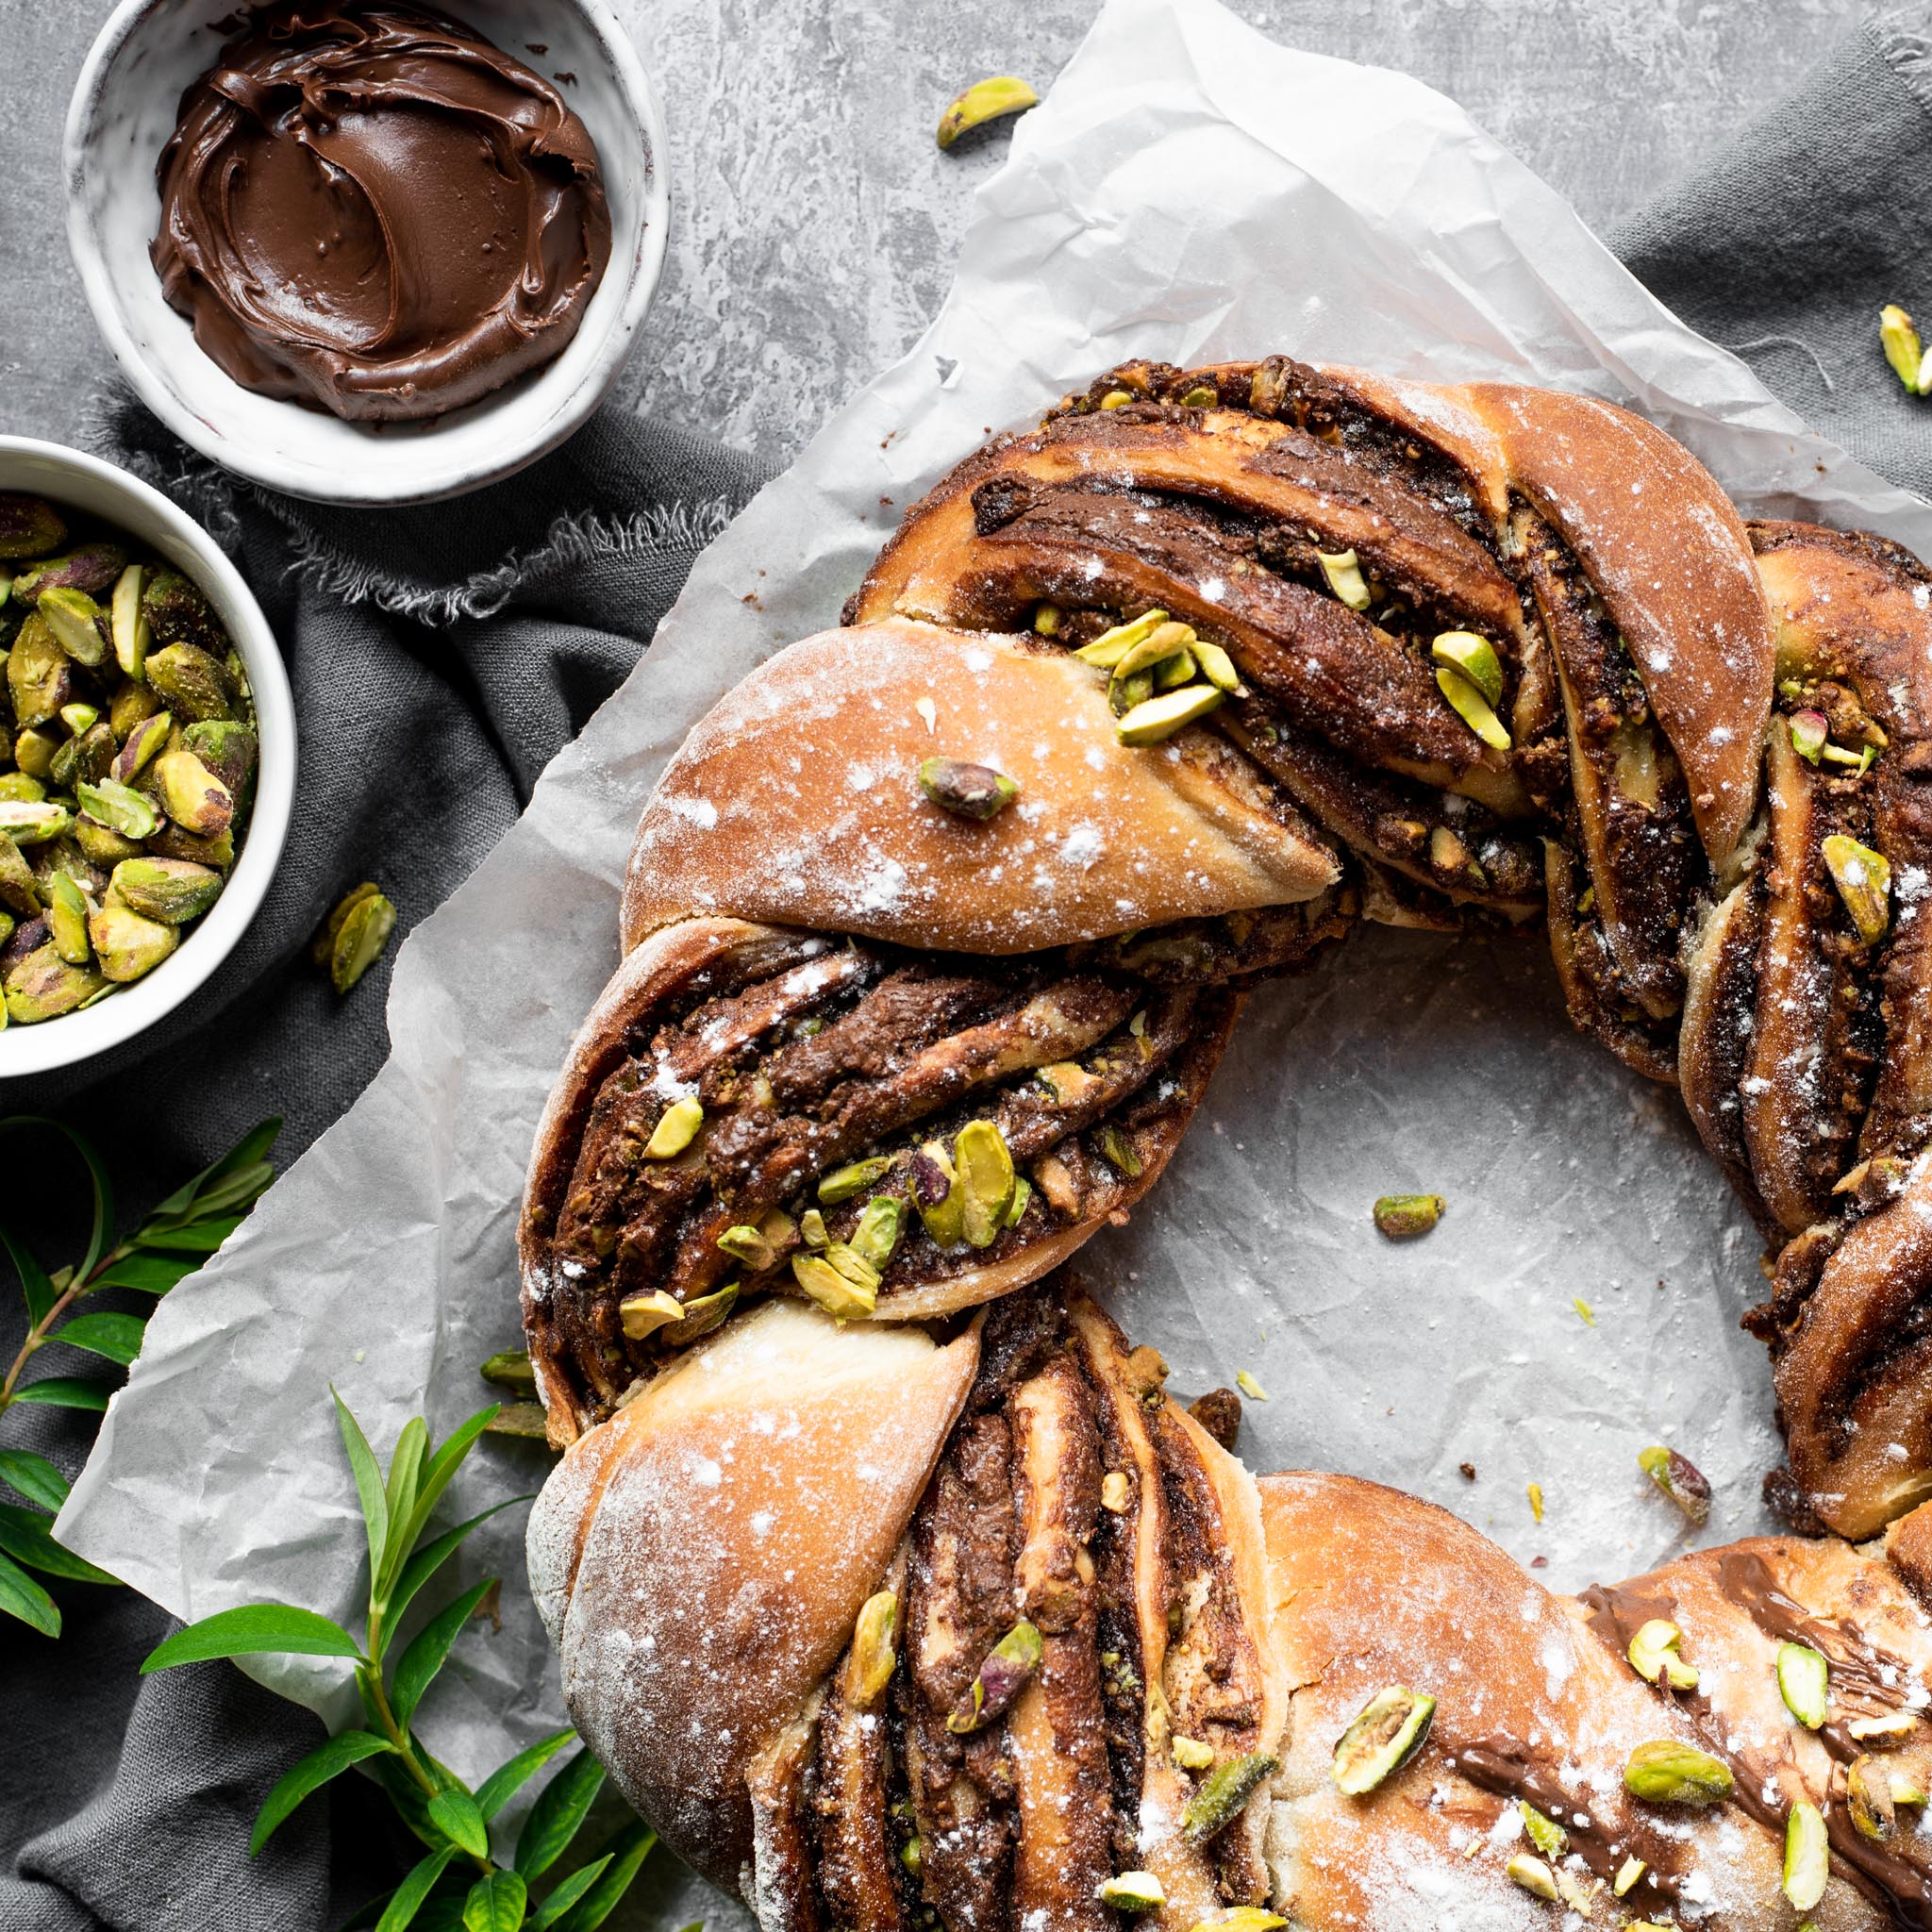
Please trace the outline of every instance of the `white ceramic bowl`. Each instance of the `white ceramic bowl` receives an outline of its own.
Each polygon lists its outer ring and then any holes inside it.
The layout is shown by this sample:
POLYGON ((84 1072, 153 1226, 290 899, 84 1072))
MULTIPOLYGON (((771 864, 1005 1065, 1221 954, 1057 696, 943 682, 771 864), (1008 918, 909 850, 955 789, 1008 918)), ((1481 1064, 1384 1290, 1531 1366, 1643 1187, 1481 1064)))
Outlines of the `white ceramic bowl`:
POLYGON ((233 870, 221 896, 168 959, 98 1006, 32 1025, 11 1024, 0 1033, 0 1089, 12 1077, 64 1066, 112 1048, 160 1022, 209 976, 237 942, 261 904, 280 858, 291 814, 297 760, 295 716, 289 680, 273 634, 256 600, 227 557, 192 519, 147 484, 108 462, 58 444, 0 436, 0 491, 32 493, 117 525, 169 560, 200 586, 225 625, 248 674, 258 715, 259 763, 255 804, 233 870))
POLYGON ((240 387, 196 346, 190 323, 167 305, 148 253, 161 216, 155 165, 175 125, 181 93, 209 67, 226 37, 211 24, 234 11, 224 0, 122 0, 98 36, 82 69, 65 124, 64 158, 69 244, 98 327, 136 392, 184 441, 227 469, 278 491, 341 505, 392 505, 452 496, 508 475, 557 445, 585 422, 617 375, 644 320, 659 276, 669 225, 666 151, 658 102, 634 50, 606 0, 446 0, 444 9, 520 58, 532 42, 547 46, 541 69, 576 75, 565 91, 598 148, 613 225, 611 259, 571 343, 547 364, 471 407, 424 424, 358 425, 240 387))

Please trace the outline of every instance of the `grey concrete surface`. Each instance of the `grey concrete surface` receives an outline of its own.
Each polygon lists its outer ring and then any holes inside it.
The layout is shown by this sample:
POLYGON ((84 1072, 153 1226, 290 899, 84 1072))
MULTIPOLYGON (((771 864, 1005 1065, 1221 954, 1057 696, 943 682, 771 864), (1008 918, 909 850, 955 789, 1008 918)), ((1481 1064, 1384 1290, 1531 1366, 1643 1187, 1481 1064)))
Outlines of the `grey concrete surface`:
MULTIPOLYGON (((1004 135, 943 155, 931 141, 940 108, 961 86, 991 72, 1017 72, 1043 90, 1091 22, 1099 0, 618 0, 668 112, 675 212, 666 281, 619 393, 635 406, 778 458, 794 452, 834 406, 910 343, 941 299, 974 187, 998 164, 1004 135)), ((1859 13, 1843 0, 1238 0, 1238 11, 1284 43, 1403 69, 1455 96, 1598 225, 1605 226, 1790 86, 1859 13)), ((103 0, 0 0, 6 74, 0 113, 0 430, 74 441, 78 403, 109 368, 67 261, 59 203, 58 132, 86 44, 108 10, 103 0)))

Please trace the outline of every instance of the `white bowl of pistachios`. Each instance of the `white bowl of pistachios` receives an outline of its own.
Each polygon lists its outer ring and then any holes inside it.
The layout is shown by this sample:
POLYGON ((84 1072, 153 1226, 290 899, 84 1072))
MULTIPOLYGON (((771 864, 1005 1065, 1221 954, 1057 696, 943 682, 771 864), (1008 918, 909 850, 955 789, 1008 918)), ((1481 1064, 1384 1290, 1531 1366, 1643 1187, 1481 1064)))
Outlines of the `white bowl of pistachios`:
POLYGON ((297 735, 288 677, 267 620, 233 564, 197 523, 152 487, 108 462, 54 443, 0 436, 0 1083, 106 1053, 161 1024, 222 965, 259 908, 279 863, 293 800, 297 735))

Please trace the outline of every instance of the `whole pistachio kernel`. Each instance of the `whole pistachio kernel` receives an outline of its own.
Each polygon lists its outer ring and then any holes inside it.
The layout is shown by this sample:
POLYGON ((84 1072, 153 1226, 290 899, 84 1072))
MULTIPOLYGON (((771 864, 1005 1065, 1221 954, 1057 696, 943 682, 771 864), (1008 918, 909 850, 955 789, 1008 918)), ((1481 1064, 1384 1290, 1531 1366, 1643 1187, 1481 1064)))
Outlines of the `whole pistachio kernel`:
POLYGON ((1655 1684, 1664 1681, 1671 1689, 1694 1690, 1700 1682, 1698 1671, 1684 1662, 1679 1654, 1682 1633, 1674 1624, 1663 1619, 1652 1619, 1641 1626, 1632 1639, 1626 1654, 1633 1668, 1645 1681, 1655 1684))
POLYGON ((1807 1801, 1794 1802, 1788 1816, 1783 1871, 1783 1890, 1790 1903, 1800 1911, 1809 1911, 1823 1900, 1829 1875, 1829 1841, 1825 1824, 1820 1809, 1807 1801))
POLYGON ((1373 1216, 1375 1228, 1387 1238, 1393 1240, 1412 1238, 1429 1232, 1438 1224, 1446 1208, 1445 1198, 1437 1194, 1398 1194, 1380 1197, 1374 1204, 1373 1216))
POLYGON ((685 1311, 684 1307, 674 1295, 661 1291, 628 1297, 619 1304, 619 1312, 624 1333, 630 1341, 642 1341, 682 1319, 685 1311))
POLYGON ((1710 1485, 1694 1464, 1676 1451, 1664 1445, 1651 1445, 1639 1452, 1639 1467, 1693 1524, 1701 1526, 1708 1521, 1712 1495, 1710 1485))
POLYGON ((845 1165, 822 1176, 817 1185, 817 1200, 824 1207, 836 1206, 853 1198, 872 1186, 887 1173, 891 1163, 890 1157, 874 1157, 845 1165))
POLYGON ((1813 1647, 1790 1641, 1780 1642, 1775 1660, 1775 1674, 1781 1697, 1790 1714, 1807 1729, 1817 1730, 1824 1724, 1828 1711, 1829 1660, 1813 1647))
POLYGON ((896 1666, 897 1595, 893 1591, 884 1590, 868 1598, 857 1618, 846 1669, 844 1689, 846 1701, 853 1708, 863 1712, 875 1705, 889 1685, 896 1666))
POLYGON ((229 828, 235 814, 234 796, 194 754, 182 748, 164 752, 156 759, 153 768, 161 804, 169 818, 189 832, 201 836, 211 836, 229 828))
POLYGON ((683 1152, 693 1141, 703 1124, 705 1116, 702 1104, 695 1096, 688 1095, 671 1104, 659 1117, 644 1148, 644 1158, 655 1160, 668 1159, 683 1152))
POLYGON ((1004 1228, 1016 1188, 1016 1174, 1010 1154, 998 1126, 989 1120, 970 1122, 957 1136, 953 1158, 963 1191, 961 1230, 968 1244, 975 1248, 989 1247, 1004 1228))
POLYGON ((1721 1758, 1675 1740, 1657 1740, 1639 1744, 1630 1754, 1624 1771, 1624 1786, 1634 1796, 1648 1803, 1705 1807, 1726 1798, 1734 1787, 1731 1770, 1721 1758))
POLYGON ((1880 310, 1879 326, 1881 342, 1887 360, 1908 391, 1920 391, 1920 372, 1924 358, 1919 336, 1910 314, 1898 305, 1889 303, 1880 310))
POLYGON ((1555 1875, 1548 1865, 1541 1859, 1526 1854, 1518 1854, 1508 1859, 1505 1868, 1507 1875, 1519 1887, 1540 1898, 1553 1903, 1557 1902, 1559 1896, 1555 1875))
POLYGON ((1497 750, 1509 750, 1512 741, 1510 735, 1479 688, 1460 672, 1446 665, 1439 665, 1435 675, 1438 687, 1451 707, 1484 744, 1497 750))
POLYGON ((990 821, 1016 798, 1020 789, 1017 782, 989 765, 935 756, 923 761, 918 768, 918 783, 927 801, 952 815, 978 822, 990 821))
POLYGON ((792 1256, 790 1265, 796 1284, 808 1299, 840 1322, 870 1318, 876 1308, 876 1285, 869 1288, 834 1265, 828 1254, 804 1253, 792 1256))
POLYGON ((1884 937, 1890 926, 1890 865, 1882 854, 1844 835, 1833 833, 1822 841, 1822 854, 1840 896, 1861 941, 1870 945, 1884 937))
POLYGON ((396 916, 394 905, 378 890, 365 884, 338 908, 339 919, 332 915, 333 937, 325 960, 337 994, 347 994, 380 956, 393 929, 396 916))
POLYGON ((1224 1763, 1199 1785, 1184 1809, 1182 1824, 1183 1838, 1196 1847, 1211 1841, 1241 1814, 1257 1790, 1276 1771, 1279 1760, 1270 1753, 1254 1753, 1224 1763))
POLYGON ((67 537, 66 525, 54 506, 42 499, 19 492, 0 493, 0 558, 17 559, 42 557, 58 549, 67 537))
POLYGON ((1847 1807, 1855 1827, 1864 1838, 1882 1842, 1892 1836, 1896 1826, 1896 1810, 1889 1772, 1879 1758, 1866 1753, 1855 1759, 1846 1771, 1847 1807))
POLYGON ((1455 672, 1474 686, 1491 708, 1501 704, 1504 693, 1504 672, 1492 643, 1480 634, 1460 629, 1436 634, 1431 644, 1431 656, 1435 662, 1455 672))
POLYGON ((1095 1896, 1102 1904, 1124 1913, 1138 1914, 1157 1910, 1166 1903, 1165 1893, 1158 1876, 1146 1871, 1131 1871, 1110 1876, 1096 1887, 1095 1896))
POLYGON ((1106 631, 1087 644, 1078 648, 1074 655, 1095 668, 1111 671, 1130 650, 1169 621, 1169 614, 1164 608, 1151 608, 1131 620, 1106 631))
POLYGON ((947 1729, 959 1736, 977 1731, 1006 1711, 1034 1674, 1043 1657, 1043 1639, 1035 1624, 1022 1619, 986 1655, 971 1685, 946 1719, 947 1729))
POLYGON ((1337 1788, 1348 1796, 1362 1796, 1379 1786, 1419 1752, 1429 1734, 1437 1706, 1435 1697, 1394 1685, 1381 1690, 1365 1704, 1336 1742, 1331 1762, 1331 1777, 1337 1788))
POLYGON ((936 137, 940 149, 950 149, 960 136, 997 118, 1024 111, 1038 104, 1038 95, 1028 84, 1016 76, 999 75, 981 80, 960 93, 946 108, 941 119, 936 137))
POLYGON ((102 974, 111 982, 125 983, 143 976, 179 946, 181 936, 178 928, 145 917, 111 900, 90 912, 87 933, 102 974))
POLYGON ((38 1024, 77 1009, 111 989, 112 983, 101 973, 62 960, 50 940, 15 961, 5 975, 4 993, 8 1021, 23 1024, 38 1024))
POLYGON ((1805 709, 1792 714, 1790 720, 1790 733, 1792 749, 1809 763, 1816 765, 1828 741, 1829 723, 1824 714, 1814 709, 1805 709))
POLYGON ((889 1264, 900 1239, 904 1224, 905 1204, 895 1195, 878 1195, 869 1200, 862 1210, 847 1244, 852 1252, 876 1273, 882 1272, 889 1264))
POLYGON ((1347 607, 1357 611, 1365 611, 1370 608, 1373 598, 1361 570, 1356 551, 1352 547, 1340 553, 1315 552, 1330 591, 1347 607))

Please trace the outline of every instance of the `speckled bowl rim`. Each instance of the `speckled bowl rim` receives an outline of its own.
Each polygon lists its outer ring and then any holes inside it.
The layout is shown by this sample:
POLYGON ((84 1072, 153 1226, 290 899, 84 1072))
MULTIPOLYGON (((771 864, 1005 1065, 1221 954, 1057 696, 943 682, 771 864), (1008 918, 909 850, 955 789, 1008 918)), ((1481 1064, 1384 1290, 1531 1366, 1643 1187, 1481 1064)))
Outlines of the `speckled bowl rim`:
POLYGON ((256 708, 260 748, 256 797, 242 847, 222 895, 172 956, 145 977, 92 1008, 32 1025, 11 1024, 0 1031, 0 1092, 11 1079, 71 1065, 115 1048, 162 1022, 207 981, 233 950, 259 908, 275 875, 292 815, 297 768, 297 726, 290 681, 270 624, 234 564, 197 522, 158 491, 118 466, 67 446, 27 438, 0 436, 0 491, 25 488, 59 498, 58 484, 23 478, 22 458, 43 462, 58 475, 88 478, 127 509, 87 512, 123 525, 193 577, 215 606, 246 669, 256 708))
MULTIPOLYGON (((105 75, 159 0, 121 0, 98 34, 80 70, 65 121, 62 158, 69 249, 99 331, 140 399, 184 441, 227 470, 289 495, 348 507, 388 507, 447 500, 508 476, 558 446, 581 426, 608 393, 635 346, 661 281, 671 216, 667 137, 656 92, 624 27, 607 0, 551 0, 579 15, 600 42, 647 158, 646 173, 634 231, 614 238, 608 274, 628 258, 628 284, 594 357, 573 385, 561 391, 531 436, 505 444, 486 460, 453 461, 406 488, 385 483, 386 465, 371 460, 325 475, 314 462, 298 466, 231 438, 213 436, 202 416, 184 403, 139 347, 124 320, 106 257, 89 216, 83 185, 92 154, 105 75)), ((558 375, 554 362, 509 388, 520 396, 539 392, 558 375)), ((450 0, 450 9, 460 16, 460 0, 450 0)), ((488 409, 489 397, 470 408, 488 409)))

